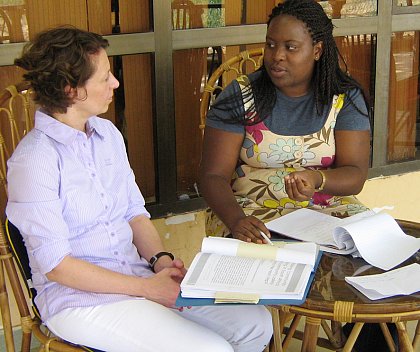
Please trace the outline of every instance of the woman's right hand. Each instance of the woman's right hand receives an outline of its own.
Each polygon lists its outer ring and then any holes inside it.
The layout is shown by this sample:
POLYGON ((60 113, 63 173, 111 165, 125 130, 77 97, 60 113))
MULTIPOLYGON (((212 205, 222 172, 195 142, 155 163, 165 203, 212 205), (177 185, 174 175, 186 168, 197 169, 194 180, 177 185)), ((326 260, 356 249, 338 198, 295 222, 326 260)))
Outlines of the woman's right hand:
POLYGON ((247 242, 252 242, 260 244, 265 243, 265 241, 261 235, 261 231, 265 233, 269 238, 271 237, 270 233, 262 221, 253 216, 248 216, 241 218, 230 228, 233 238, 241 240, 247 242))
POLYGON ((146 293, 144 297, 150 300, 158 303, 163 305, 167 307, 174 307, 177 298, 180 292, 180 282, 184 275, 182 271, 178 268, 173 267, 171 268, 165 268, 153 276, 148 278, 146 282, 146 293))

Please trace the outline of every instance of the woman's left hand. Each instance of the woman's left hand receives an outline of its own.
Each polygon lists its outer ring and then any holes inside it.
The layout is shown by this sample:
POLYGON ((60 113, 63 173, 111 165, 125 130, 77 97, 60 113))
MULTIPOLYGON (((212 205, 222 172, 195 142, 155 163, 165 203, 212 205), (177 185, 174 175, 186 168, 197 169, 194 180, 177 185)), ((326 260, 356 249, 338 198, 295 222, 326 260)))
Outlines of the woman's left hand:
POLYGON ((155 271, 156 273, 164 269, 165 268, 176 268, 180 270, 182 274, 182 278, 180 278, 179 282, 183 280, 182 279, 185 275, 187 271, 182 260, 178 258, 171 260, 169 256, 162 256, 157 262, 155 266, 155 271))

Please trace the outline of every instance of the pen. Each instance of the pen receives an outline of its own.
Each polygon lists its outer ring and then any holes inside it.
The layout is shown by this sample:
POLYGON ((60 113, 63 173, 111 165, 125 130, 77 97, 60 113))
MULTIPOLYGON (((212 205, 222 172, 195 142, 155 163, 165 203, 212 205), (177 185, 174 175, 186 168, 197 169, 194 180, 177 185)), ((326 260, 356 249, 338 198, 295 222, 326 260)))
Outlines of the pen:
POLYGON ((266 240, 268 244, 274 246, 273 242, 271 241, 263 231, 260 231, 261 236, 266 240))

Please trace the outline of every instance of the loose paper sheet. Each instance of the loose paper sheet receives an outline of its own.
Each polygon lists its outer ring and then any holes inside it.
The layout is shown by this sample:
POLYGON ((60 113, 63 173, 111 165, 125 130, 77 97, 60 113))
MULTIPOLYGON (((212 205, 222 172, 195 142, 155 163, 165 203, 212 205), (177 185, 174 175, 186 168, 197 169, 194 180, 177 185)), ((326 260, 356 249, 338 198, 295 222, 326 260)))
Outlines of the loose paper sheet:
POLYGON ((420 264, 416 263, 398 269, 392 270, 382 274, 370 275, 354 277, 345 277, 345 281, 352 285, 370 299, 375 300, 398 295, 409 295, 420 291, 420 264))

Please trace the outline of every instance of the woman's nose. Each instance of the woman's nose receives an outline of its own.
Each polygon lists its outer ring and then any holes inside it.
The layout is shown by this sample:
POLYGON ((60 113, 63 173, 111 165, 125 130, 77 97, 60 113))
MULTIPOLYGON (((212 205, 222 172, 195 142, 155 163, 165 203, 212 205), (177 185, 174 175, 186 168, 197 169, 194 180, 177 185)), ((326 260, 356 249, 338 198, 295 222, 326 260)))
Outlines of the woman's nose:
POLYGON ((286 55, 285 54, 285 49, 279 46, 280 47, 277 47, 273 53, 273 60, 276 61, 282 61, 284 60, 286 55))
POLYGON ((115 89, 119 87, 119 82, 113 74, 111 72, 111 85, 112 89, 115 89))

